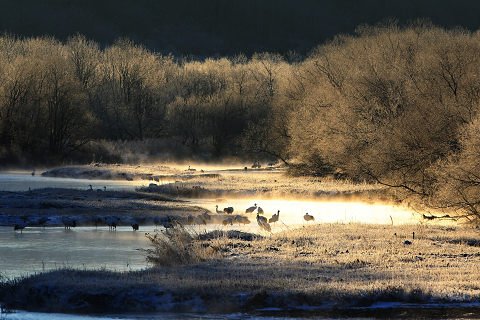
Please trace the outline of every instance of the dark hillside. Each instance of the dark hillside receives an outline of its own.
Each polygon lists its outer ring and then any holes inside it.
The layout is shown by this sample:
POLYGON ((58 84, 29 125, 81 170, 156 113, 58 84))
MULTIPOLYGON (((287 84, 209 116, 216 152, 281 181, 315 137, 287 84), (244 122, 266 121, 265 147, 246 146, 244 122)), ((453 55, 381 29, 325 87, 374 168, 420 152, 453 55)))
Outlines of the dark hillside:
POLYGON ((136 0, 2 0, 0 4, 0 30, 22 36, 37 36, 52 35, 62 40, 76 33, 80 33, 106 46, 119 37, 128 37, 156 51, 203 56, 219 54, 251 53, 261 51, 272 51, 284 53, 293 50, 304 53, 325 40, 339 33, 350 33, 360 24, 375 24, 387 18, 396 18, 402 23, 419 18, 429 18, 435 24, 447 27, 459 25, 474 31, 480 24, 480 2, 467 0, 452 1, 446 0, 291 0, 179 0, 172 1, 136 0))

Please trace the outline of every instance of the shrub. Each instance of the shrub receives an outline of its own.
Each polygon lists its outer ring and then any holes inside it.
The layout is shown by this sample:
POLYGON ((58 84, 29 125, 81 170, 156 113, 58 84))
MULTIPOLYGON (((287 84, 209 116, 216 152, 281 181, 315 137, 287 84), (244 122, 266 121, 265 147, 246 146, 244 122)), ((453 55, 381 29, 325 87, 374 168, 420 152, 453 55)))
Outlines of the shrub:
POLYGON ((217 258, 219 257, 218 249, 209 245, 204 245, 199 241, 196 240, 196 233, 192 230, 187 230, 181 223, 175 223, 175 227, 159 231, 152 234, 147 233, 146 236, 151 242, 151 248, 146 250, 147 256, 147 261, 159 266, 167 266, 191 264, 217 258))

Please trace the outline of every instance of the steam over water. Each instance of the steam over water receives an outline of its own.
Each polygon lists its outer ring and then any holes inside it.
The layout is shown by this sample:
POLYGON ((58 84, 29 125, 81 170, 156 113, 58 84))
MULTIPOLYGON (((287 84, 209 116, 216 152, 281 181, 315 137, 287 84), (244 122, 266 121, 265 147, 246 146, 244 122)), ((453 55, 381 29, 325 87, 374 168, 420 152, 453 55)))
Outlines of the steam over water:
MULTIPOLYGON (((304 214, 307 213, 314 216, 315 221, 308 223, 354 223, 377 224, 397 224, 417 224, 419 215, 406 208, 383 204, 343 201, 315 201, 309 200, 257 199, 253 199, 210 200, 192 200, 193 204, 209 209, 214 211, 217 203, 221 211, 225 207, 233 206, 235 210, 233 214, 245 214, 245 209, 256 204, 264 210, 264 215, 269 218, 280 209, 280 221, 287 226, 295 226, 307 224, 303 218, 304 214)), ((256 211, 249 215, 251 221, 255 221, 256 211)))

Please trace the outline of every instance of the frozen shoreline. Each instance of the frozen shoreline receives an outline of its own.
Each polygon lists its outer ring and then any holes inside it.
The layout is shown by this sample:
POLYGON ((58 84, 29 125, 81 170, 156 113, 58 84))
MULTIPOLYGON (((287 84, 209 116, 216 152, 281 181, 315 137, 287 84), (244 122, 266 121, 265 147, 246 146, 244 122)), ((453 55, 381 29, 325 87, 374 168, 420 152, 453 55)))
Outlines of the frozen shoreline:
POLYGON ((128 272, 58 270, 0 284, 0 300, 7 308, 46 312, 102 314, 146 312, 205 312, 209 313, 256 312, 278 313, 293 311, 316 312, 324 310, 346 310, 409 309, 437 308, 441 305, 479 310, 480 293, 476 289, 480 284, 480 279, 474 276, 480 261, 477 243, 468 240, 478 238, 478 230, 435 226, 401 226, 391 227, 371 225, 340 224, 336 225, 317 225, 259 238, 220 237, 200 240, 204 245, 218 247, 223 257, 187 265, 178 265, 128 272), (411 239, 411 230, 417 232, 412 244, 404 244, 405 239, 411 239))
MULTIPOLYGON (((469 277, 480 262, 478 232, 463 227, 429 226, 425 224, 396 226, 391 225, 347 224, 318 224, 306 227, 301 225, 266 237, 247 240, 235 238, 199 239, 205 247, 211 246, 222 253, 222 258, 189 265, 182 265, 127 272, 57 270, 0 283, 0 300, 7 308, 46 312, 119 314, 137 312, 207 312, 212 313, 251 312, 313 312, 334 310, 411 308, 416 309, 446 303, 475 309, 480 298, 480 280, 469 277), (417 234, 413 244, 406 244, 412 233, 417 234)), ((368 201, 371 194, 375 197, 382 194, 380 186, 310 178, 291 178, 280 172, 244 172, 237 170, 209 172, 186 172, 162 167, 165 184, 153 185, 137 191, 81 190, 52 188, 18 192, 0 192, 0 225, 63 226, 65 217, 76 220, 79 225, 92 226, 98 223, 105 225, 108 219, 116 217, 119 226, 137 223, 144 225, 162 224, 172 217, 184 224, 206 223, 201 218, 206 212, 212 217, 211 224, 221 224, 227 215, 215 213, 177 198, 211 197, 222 204, 221 196, 264 198, 275 197, 319 199, 324 197, 344 199, 360 195, 368 201)), ((160 173, 138 167, 129 169, 146 172, 153 184, 160 173)), ((102 178, 111 172, 109 168, 99 168, 107 172, 102 178)), ((87 178, 83 172, 78 178, 87 178)))
POLYGON ((135 223, 140 225, 159 225, 167 223, 169 219, 178 221, 185 225, 194 224, 221 224, 223 220, 232 215, 214 214, 206 209, 190 205, 185 201, 168 198, 162 195, 132 191, 93 191, 53 188, 47 188, 21 192, 12 192, 0 191, 0 226, 8 226, 12 227, 16 224, 23 225, 27 227, 53 227, 64 226, 65 219, 76 222, 76 226, 105 226, 108 221, 114 219, 117 226, 130 226, 135 223), (206 212, 211 218, 207 220, 201 218, 206 212))

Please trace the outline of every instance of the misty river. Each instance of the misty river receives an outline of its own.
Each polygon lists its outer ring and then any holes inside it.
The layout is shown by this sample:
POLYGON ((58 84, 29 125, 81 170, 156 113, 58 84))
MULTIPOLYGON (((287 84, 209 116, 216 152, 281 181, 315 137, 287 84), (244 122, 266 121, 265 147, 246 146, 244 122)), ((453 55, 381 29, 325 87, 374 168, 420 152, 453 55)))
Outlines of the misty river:
MULTIPOLYGON (((120 271, 137 270, 147 267, 143 250, 150 244, 143 234, 154 231, 155 226, 141 226, 140 232, 132 232, 131 227, 119 227, 116 232, 110 232, 107 227, 78 227, 73 230, 66 230, 62 227, 28 228, 21 233, 13 232, 12 227, 0 227, 0 276, 11 278, 63 267, 86 269, 96 269, 101 268, 120 271)), ((192 205, 199 206, 214 212, 216 204, 220 207, 233 206, 236 214, 244 213, 244 209, 256 203, 263 208, 267 217, 280 210, 280 221, 272 225, 272 231, 276 232, 304 226, 309 223, 346 223, 401 224, 418 224, 418 214, 404 208, 383 204, 343 201, 331 201, 268 199, 246 199, 190 199, 192 205), (305 222, 302 215, 307 212, 315 217, 315 222, 305 222)), ((0 173, 0 190, 5 191, 23 191, 29 188, 68 188, 87 189, 88 185, 105 186, 111 190, 131 190, 149 181, 122 181, 52 178, 37 175, 33 176, 27 172, 0 173)), ((193 232, 202 232, 217 229, 235 229, 247 232, 260 232, 253 213, 249 218, 252 223, 245 225, 222 226, 224 225, 191 226, 193 232)))

